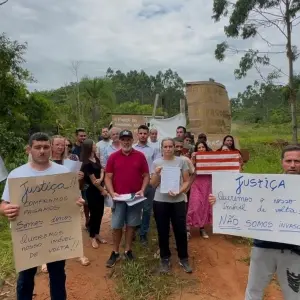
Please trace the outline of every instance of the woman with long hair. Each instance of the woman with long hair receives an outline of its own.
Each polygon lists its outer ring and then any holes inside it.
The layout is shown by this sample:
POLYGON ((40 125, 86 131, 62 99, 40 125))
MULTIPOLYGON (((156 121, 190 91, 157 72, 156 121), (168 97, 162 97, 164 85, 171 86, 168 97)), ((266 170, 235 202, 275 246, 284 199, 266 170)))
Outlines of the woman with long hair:
MULTIPOLYGON (((51 160, 56 163, 59 164, 63 165, 64 160, 66 157, 66 138, 60 135, 53 135, 51 139, 51 160)), ((87 257, 84 256, 79 258, 80 263, 84 266, 86 266, 90 264, 90 263, 87 257)), ((41 268, 42 273, 47 273, 47 265, 43 264, 41 268)), ((78 172, 78 179, 81 180, 83 179, 83 174, 82 172, 78 172)))
POLYGON ((64 137, 60 135, 53 135, 51 139, 51 160, 59 164, 63 164, 63 161, 65 157, 65 137, 64 137))
MULTIPOLYGON (((226 145, 229 149, 231 151, 239 151, 235 146, 235 142, 233 136, 231 135, 226 135, 223 140, 222 146, 226 145)), ((222 148, 221 146, 220 150, 222 148)))
POLYGON ((103 186, 104 170, 101 165, 100 161, 96 155, 96 144, 90 139, 86 139, 82 144, 81 156, 82 166, 82 170, 84 173, 85 182, 89 185, 86 191, 86 195, 90 214, 89 232, 91 240, 92 247, 96 250, 99 246, 98 242, 101 244, 108 243, 103 239, 99 235, 101 223, 104 212, 104 197, 108 195, 106 191, 103 186))
POLYGON ((68 138, 66 138, 65 141, 65 158, 75 161, 79 161, 79 157, 75 154, 72 153, 73 145, 72 141, 68 138))
POLYGON ((223 140, 223 144, 222 145, 217 151, 238 151, 240 155, 240 161, 241 171, 243 170, 244 162, 242 155, 240 150, 236 148, 234 139, 232 135, 226 135, 223 140), (227 149, 224 147, 226 147, 230 150, 225 150, 227 149))
POLYGON ((175 237, 178 255, 179 259, 179 263, 187 273, 191 273, 192 271, 188 261, 187 231, 186 228, 186 206, 184 193, 187 189, 189 184, 189 168, 185 160, 179 157, 175 156, 175 141, 171 138, 167 138, 162 140, 161 146, 162 148, 163 157, 156 159, 153 163, 153 167, 151 179, 151 184, 156 190, 153 205, 154 215, 158 232, 160 253, 161 260, 160 263, 160 273, 169 273, 170 269, 170 261, 171 253, 169 247, 169 243, 170 221, 171 223, 175 237), (160 193, 161 172, 164 167, 179 168, 180 170, 180 185, 179 192, 170 191, 167 193, 160 193))
MULTIPOLYGON (((199 228, 200 232, 200 236, 207 239, 209 237, 204 228, 204 226, 212 224, 212 208, 209 204, 208 199, 209 196, 212 192, 212 178, 211 174, 202 174, 200 175, 196 175, 191 187, 190 191, 190 195, 188 211, 187 216, 187 225, 190 227, 194 227, 199 228)), ((192 160, 195 165, 196 163, 196 153, 201 152, 210 151, 205 141, 201 141, 196 143, 195 147, 195 151, 192 156, 192 160)))

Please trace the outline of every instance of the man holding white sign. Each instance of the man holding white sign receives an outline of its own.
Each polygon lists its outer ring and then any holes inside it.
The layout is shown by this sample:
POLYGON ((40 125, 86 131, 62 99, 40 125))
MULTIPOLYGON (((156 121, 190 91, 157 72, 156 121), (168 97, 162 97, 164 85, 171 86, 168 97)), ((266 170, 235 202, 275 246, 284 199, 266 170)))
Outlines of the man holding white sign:
MULTIPOLYGON (((9 183, 12 180, 25 177, 32 177, 38 181, 38 177, 49 175, 59 175, 69 173, 68 169, 63 166, 57 164, 49 161, 51 149, 50 140, 49 136, 44 133, 35 133, 30 137, 29 144, 29 151, 32 157, 32 161, 15 169, 8 175, 0 206, 0 214, 7 216, 10 221, 15 221, 20 212, 20 205, 10 204, 17 199, 11 199, 10 195, 12 188, 9 183)), ((65 270, 65 260, 50 262, 47 265, 50 281, 50 294, 52 300, 67 300, 65 284, 66 279, 65 270)), ((17 284, 17 300, 31 300, 33 296, 34 284, 34 278, 38 267, 33 267, 20 272, 19 273, 17 284)), ((22 199, 28 197, 29 194, 40 193, 40 202, 47 201, 52 202, 52 199, 42 199, 43 195, 49 190, 49 183, 44 183, 35 188, 31 187, 27 187, 22 199)), ((44 221, 31 222, 26 224, 18 224, 24 228, 18 231, 24 230, 25 234, 20 243, 24 245, 28 240, 29 232, 27 235, 25 230, 41 227, 44 221)), ((39 241, 34 247, 36 250, 43 245, 42 238, 45 238, 45 233, 40 232, 39 241)), ((33 209, 34 203, 28 203, 28 213, 37 216, 38 212, 33 209)), ((76 204, 80 206, 85 202, 81 197, 78 197, 76 204)), ((22 259, 19 257, 15 257, 15 260, 22 259)), ((21 246, 17 244, 13 247, 21 246)), ((74 179, 74 188, 76 183, 74 179)), ((53 188, 53 183, 50 188, 53 188)), ((23 214, 25 214, 24 210, 23 208, 23 214)), ((25 181, 23 188, 25 187, 25 181)), ((12 227, 15 228, 14 224, 12 227)))
MULTIPOLYGON (((228 174, 225 180, 220 178, 221 173, 213 175, 213 190, 217 197, 210 195, 209 200, 211 204, 216 203, 214 210, 214 232, 220 232, 250 237, 254 237, 250 263, 248 283, 246 291, 245 300, 262 300, 265 289, 276 271, 285 300, 300 300, 300 244, 299 240, 300 224, 299 218, 300 208, 298 201, 297 183, 300 179, 284 175, 228 174), (232 189, 233 183, 235 180, 235 185, 232 189), (223 186, 226 182, 227 187, 223 186)), ((282 167, 285 174, 300 175, 300 145, 290 145, 282 150, 282 167)))

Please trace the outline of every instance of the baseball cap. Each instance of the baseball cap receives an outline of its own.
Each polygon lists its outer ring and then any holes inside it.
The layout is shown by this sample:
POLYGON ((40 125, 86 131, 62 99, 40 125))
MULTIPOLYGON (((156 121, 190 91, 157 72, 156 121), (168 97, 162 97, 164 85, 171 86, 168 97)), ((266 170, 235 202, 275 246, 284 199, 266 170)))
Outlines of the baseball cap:
POLYGON ((133 135, 131 131, 127 130, 122 130, 119 134, 119 139, 124 138, 122 137, 126 137, 133 138, 133 135))

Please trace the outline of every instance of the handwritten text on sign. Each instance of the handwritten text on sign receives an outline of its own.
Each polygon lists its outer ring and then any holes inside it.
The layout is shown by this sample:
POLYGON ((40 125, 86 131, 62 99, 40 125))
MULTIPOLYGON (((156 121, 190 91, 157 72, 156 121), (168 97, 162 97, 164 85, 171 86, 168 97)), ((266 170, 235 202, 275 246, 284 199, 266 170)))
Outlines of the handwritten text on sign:
POLYGON ((24 270, 50 262, 83 256, 83 250, 79 208, 76 204, 79 194, 78 183, 78 179, 76 175, 72 173, 67 173, 63 174, 37 177, 15 178, 9 179, 9 190, 11 203, 20 205, 20 213, 16 220, 11 223, 12 229, 12 235, 15 264, 17 272, 24 270))
POLYGON ((213 173, 212 177, 213 193, 216 197, 216 203, 213 210, 213 232, 247 237, 259 239, 267 241, 281 242, 291 244, 300 245, 300 186, 299 184, 300 176, 295 175, 241 174, 225 172, 213 173))

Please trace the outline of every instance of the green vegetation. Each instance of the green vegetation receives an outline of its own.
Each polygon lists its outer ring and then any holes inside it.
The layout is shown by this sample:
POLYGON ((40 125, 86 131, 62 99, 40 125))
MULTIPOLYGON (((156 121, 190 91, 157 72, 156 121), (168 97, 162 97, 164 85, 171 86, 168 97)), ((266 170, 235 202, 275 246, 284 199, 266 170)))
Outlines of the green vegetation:
POLYGON ((159 275, 157 271, 159 264, 159 255, 155 255, 160 247, 158 247, 157 232, 153 221, 150 227, 154 229, 150 231, 149 241, 149 245, 146 247, 141 246, 138 241, 134 245, 134 253, 137 259, 135 262, 124 262, 117 266, 115 275, 117 282, 117 291, 122 300, 132 299, 141 300, 150 299, 161 300, 165 299, 176 290, 195 286, 196 280, 179 277, 175 274, 165 275, 159 275))
POLYGON ((10 275, 12 275, 14 271, 12 248, 11 240, 11 236, 9 227, 9 223, 4 218, 0 217, 0 279, 3 279, 10 275))
POLYGON ((218 22, 224 17, 228 23, 224 28, 224 32, 227 38, 235 39, 239 38, 243 40, 252 39, 256 36, 263 43, 255 43, 262 46, 261 48, 239 49, 225 41, 217 45, 215 52, 216 59, 220 61, 224 61, 226 52, 237 54, 242 54, 238 68, 234 70, 234 74, 237 79, 245 78, 249 70, 255 69, 263 81, 268 85, 272 84, 273 80, 282 77, 288 78, 288 84, 282 88, 290 106, 292 127, 293 142, 297 144, 297 113, 296 109, 297 97, 299 90, 299 81, 297 86, 294 69, 295 62, 299 57, 298 47, 293 42, 298 38, 293 33, 299 24, 300 5, 299 1, 269 0, 250 1, 238 0, 234 2, 226 0, 213 0, 213 19, 218 22), (286 73, 272 63, 271 57, 285 52, 288 68, 288 72, 286 73), (283 42, 278 43, 278 40, 273 40, 273 34, 269 35, 270 39, 267 38, 266 28, 271 28, 278 31, 283 42), (266 77, 262 71, 265 66, 271 67, 273 71, 266 77))

